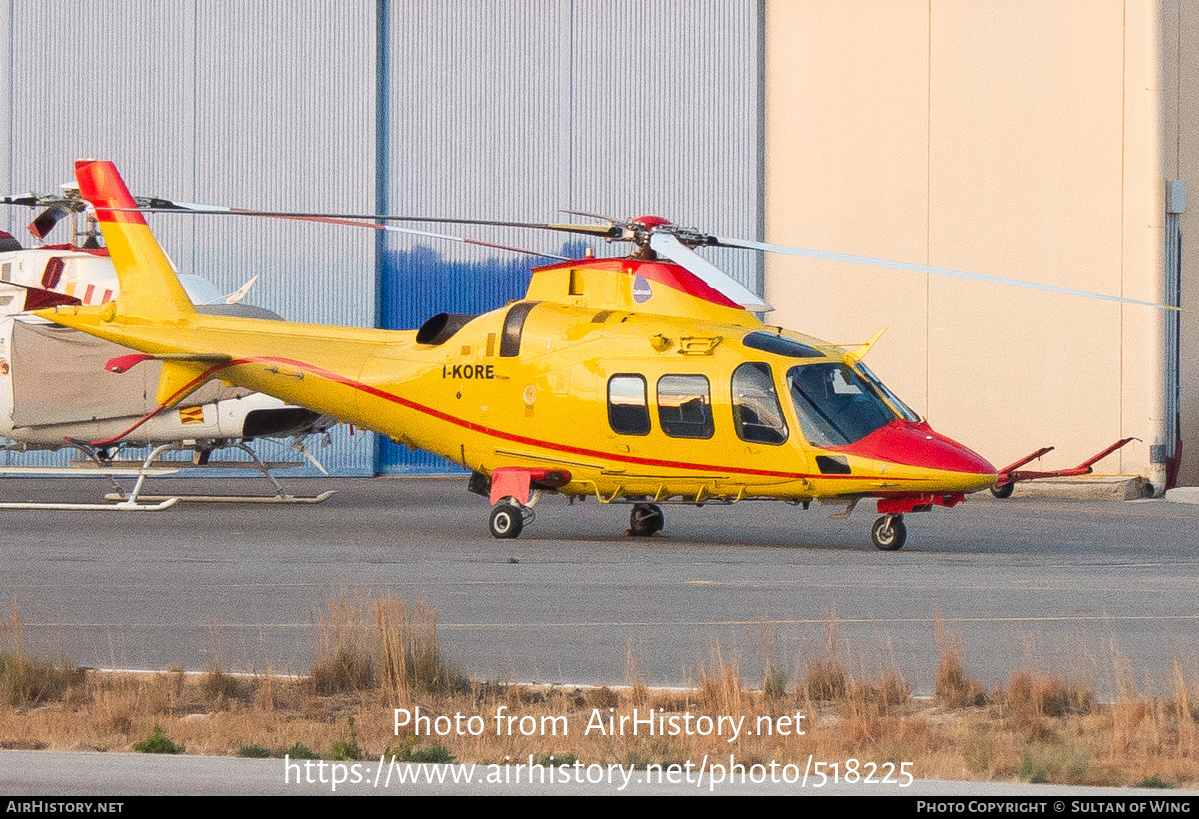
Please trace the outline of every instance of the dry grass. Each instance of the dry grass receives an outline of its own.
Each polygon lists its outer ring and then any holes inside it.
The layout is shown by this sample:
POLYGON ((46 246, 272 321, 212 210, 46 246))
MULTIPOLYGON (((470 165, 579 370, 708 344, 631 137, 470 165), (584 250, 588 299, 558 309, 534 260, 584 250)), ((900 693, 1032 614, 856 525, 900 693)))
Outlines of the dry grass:
MULTIPOLYGON (((913 700, 908 683, 893 667, 859 675, 837 641, 835 613, 825 616, 824 654, 807 658, 793 688, 767 674, 760 691, 743 681, 738 663, 714 644, 693 688, 658 692, 643 684, 633 644, 627 648, 628 689, 541 687, 465 681, 443 668, 437 643, 436 613, 423 605, 407 607, 393 595, 373 600, 343 589, 318 616, 312 676, 233 675, 215 668, 204 674, 100 674, 26 659, 15 606, 8 620, 14 646, 0 666, 5 701, 0 705, 0 748, 128 750, 156 735, 194 754, 252 755, 312 752, 325 758, 395 754, 403 759, 493 763, 529 758, 644 765, 734 758, 744 765, 852 759, 879 764, 908 762, 916 777, 1109 785, 1167 784, 1199 788, 1199 719, 1193 662, 1177 659, 1166 697, 1147 697, 1135 687, 1131 673, 1115 664, 1122 691, 1116 703, 1097 703, 1088 685, 1029 669, 1011 673, 1006 686, 989 690, 966 672, 961 639, 936 622, 940 656, 936 700, 913 700), (447 727, 457 714, 485 727, 480 733, 417 734, 411 724, 394 731, 396 708, 419 712, 447 727), (689 717, 695 730, 675 735, 621 732, 619 719, 640 716, 689 717), (745 718, 735 739, 716 717, 745 718), (497 731, 497 712, 518 720, 497 731), (712 717, 707 737, 699 729, 700 717, 712 717), (31 683, 43 677, 66 684, 31 683)), ((783 667, 776 649, 770 650, 766 668, 783 667)))
POLYGON ((437 613, 422 601, 411 611, 393 594, 368 603, 361 593, 344 588, 328 602, 326 611, 319 614, 317 647, 312 664, 311 680, 316 694, 333 695, 349 692, 380 691, 387 705, 398 707, 411 701, 412 695, 436 692, 462 685, 464 681, 445 667, 441 659, 437 634, 437 613))
POLYGON ((9 630, 11 634, 12 653, 0 653, 0 695, 9 707, 19 707, 34 703, 70 699, 82 681, 82 673, 64 660, 58 663, 27 658, 24 648, 22 623, 17 603, 14 599, 10 607, 9 630))
POLYGON ((984 705, 987 700, 986 689, 979 680, 968 676, 962 664, 962 637, 960 633, 946 631, 940 613, 935 613, 934 618, 934 626, 940 653, 938 667, 935 678, 935 690, 937 701, 945 707, 953 709, 984 705))

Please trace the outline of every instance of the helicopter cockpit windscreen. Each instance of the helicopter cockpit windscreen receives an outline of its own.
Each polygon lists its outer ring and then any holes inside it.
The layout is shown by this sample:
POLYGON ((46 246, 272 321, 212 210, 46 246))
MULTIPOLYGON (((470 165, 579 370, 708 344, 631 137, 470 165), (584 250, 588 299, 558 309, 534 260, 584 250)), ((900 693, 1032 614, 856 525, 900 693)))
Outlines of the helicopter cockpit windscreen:
POLYGON ((862 361, 858 361, 855 370, 872 384, 876 389, 906 421, 915 423, 921 420, 920 416, 903 402, 887 387, 873 373, 862 361))
POLYGON ((829 362, 796 366, 787 372, 787 383, 803 432, 810 443, 817 446, 838 446, 856 442, 899 417, 864 379, 846 364, 829 362))

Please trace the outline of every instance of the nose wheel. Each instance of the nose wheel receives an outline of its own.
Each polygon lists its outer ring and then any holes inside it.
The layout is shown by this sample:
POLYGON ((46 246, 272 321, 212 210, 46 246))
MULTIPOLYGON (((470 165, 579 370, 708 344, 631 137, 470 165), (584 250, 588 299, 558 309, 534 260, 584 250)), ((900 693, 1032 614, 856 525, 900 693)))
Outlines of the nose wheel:
POLYGON ((650 503, 634 503, 630 516, 630 526, 625 535, 637 537, 650 537, 661 531, 664 526, 664 514, 658 505, 650 503))
POLYGON ((885 551, 895 551, 901 549, 906 541, 906 527, 904 523, 902 514, 887 514, 878 518, 872 527, 872 541, 877 549, 885 551))

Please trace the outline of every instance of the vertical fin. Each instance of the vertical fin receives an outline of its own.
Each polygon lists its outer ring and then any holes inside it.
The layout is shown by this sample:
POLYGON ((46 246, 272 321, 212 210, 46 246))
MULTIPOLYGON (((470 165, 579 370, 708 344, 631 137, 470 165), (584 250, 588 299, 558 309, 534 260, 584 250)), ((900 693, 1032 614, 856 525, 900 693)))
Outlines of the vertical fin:
POLYGON ((210 380, 204 377, 206 366, 202 363, 179 361, 164 361, 155 399, 163 407, 173 406, 210 380))
POLYGON ((170 262, 152 234, 141 213, 127 208, 137 208, 114 164, 108 161, 78 160, 75 167, 82 197, 93 204, 121 285, 116 304, 116 315, 125 318, 136 318, 182 324, 195 315, 193 305, 178 280, 170 262))

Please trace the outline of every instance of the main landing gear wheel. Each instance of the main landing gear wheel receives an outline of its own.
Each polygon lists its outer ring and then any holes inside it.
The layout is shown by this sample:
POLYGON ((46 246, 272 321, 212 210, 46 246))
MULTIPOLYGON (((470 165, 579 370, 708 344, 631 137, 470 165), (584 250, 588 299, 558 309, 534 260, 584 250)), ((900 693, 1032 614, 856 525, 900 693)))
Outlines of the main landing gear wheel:
POLYGON ((664 514, 658 505, 650 503, 634 503, 630 516, 630 527, 626 535, 638 537, 649 537, 661 531, 664 526, 664 514))
POLYGON ((524 524, 524 516, 522 510, 513 503, 501 502, 494 507, 489 517, 489 528, 493 537, 500 539, 514 539, 520 535, 524 524))
POLYGON ((906 528, 901 514, 890 514, 879 517, 872 527, 872 541, 877 549, 887 551, 895 551, 901 549, 906 541, 906 528))
POLYGON ((1005 484, 992 486, 990 491, 993 496, 998 499, 1008 499, 1013 493, 1015 484, 1014 482, 1005 484))

